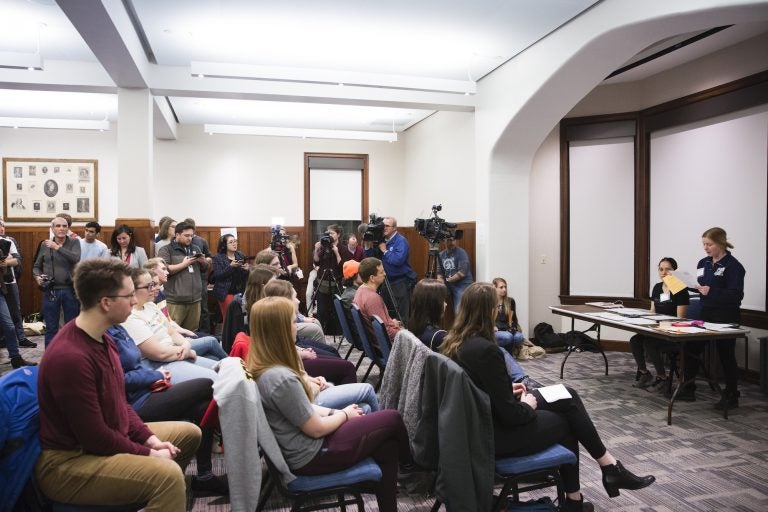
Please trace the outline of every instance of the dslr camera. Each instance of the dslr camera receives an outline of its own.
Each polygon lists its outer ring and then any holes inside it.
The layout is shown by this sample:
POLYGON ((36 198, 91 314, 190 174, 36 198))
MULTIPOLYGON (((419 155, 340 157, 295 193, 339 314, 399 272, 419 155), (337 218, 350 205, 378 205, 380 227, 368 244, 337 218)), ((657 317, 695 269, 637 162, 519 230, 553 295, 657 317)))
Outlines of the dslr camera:
POLYGON ((53 288, 54 284, 54 279, 44 274, 39 275, 42 279, 42 280, 38 287, 41 291, 47 291, 53 288))
POLYGON ((376 213, 371 213, 369 216, 369 222, 365 226, 365 230, 362 237, 364 242, 373 242, 374 246, 384 241, 384 230, 383 217, 378 217, 376 213))
POLYGON ((276 225, 270 229, 272 234, 270 245, 271 250, 279 253, 283 253, 286 249, 286 245, 289 239, 288 235, 284 232, 282 226, 276 225))
POLYGON ((425 219, 415 219, 414 225, 418 233, 423 237, 427 239, 430 244, 435 245, 448 238, 461 239, 463 234, 462 230, 457 230, 457 224, 448 222, 444 219, 439 217, 437 213, 442 210, 442 205, 432 205, 432 217, 425 219))
POLYGON ((319 241, 320 241, 321 246, 327 249, 331 248, 333 244, 333 239, 329 231, 325 231, 320 237, 319 241))

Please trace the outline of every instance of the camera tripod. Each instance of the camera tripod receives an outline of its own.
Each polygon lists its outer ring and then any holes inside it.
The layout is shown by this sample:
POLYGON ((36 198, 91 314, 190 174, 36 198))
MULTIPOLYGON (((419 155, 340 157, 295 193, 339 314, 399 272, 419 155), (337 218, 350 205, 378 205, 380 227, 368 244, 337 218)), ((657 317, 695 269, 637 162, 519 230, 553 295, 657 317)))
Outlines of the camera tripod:
POLYGON ((315 314, 321 321, 324 332, 328 332, 328 324, 333 317, 329 316, 333 313, 332 302, 333 295, 341 293, 338 281, 331 269, 325 268, 317 281, 317 283, 313 291, 311 299, 307 309, 308 314, 315 308, 315 314), (330 300, 323 302, 326 310, 321 312, 318 306, 318 296, 322 283, 327 283, 331 296, 330 300))
POLYGON ((439 254, 439 242, 428 241, 429 247, 427 263, 425 275, 426 278, 437 278, 437 273, 439 254))

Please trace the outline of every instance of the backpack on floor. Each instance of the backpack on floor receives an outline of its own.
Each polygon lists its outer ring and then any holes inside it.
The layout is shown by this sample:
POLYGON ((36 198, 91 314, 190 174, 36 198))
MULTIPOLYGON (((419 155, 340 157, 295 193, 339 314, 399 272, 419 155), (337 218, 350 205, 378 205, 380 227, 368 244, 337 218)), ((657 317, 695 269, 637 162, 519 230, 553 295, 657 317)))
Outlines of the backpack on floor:
POLYGON ((6 512, 12 509, 32 473, 41 450, 39 438, 39 410, 37 398, 37 384, 38 366, 26 366, 13 371, 0 378, 0 512, 6 512))
POLYGON ((596 340, 583 332, 579 331, 573 330, 564 334, 565 344, 568 347, 573 347, 573 350, 579 352, 600 352, 596 344, 596 340))
POLYGON ((552 325, 545 322, 541 322, 534 327, 534 338, 531 340, 537 345, 546 349, 550 349, 561 348, 565 346, 565 342, 562 335, 555 333, 552 325))

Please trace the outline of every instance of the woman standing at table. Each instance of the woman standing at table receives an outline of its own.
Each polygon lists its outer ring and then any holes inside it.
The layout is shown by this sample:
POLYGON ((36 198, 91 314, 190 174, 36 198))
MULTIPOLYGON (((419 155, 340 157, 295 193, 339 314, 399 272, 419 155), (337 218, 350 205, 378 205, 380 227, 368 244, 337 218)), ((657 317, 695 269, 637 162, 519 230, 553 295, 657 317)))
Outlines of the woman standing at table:
MULTIPOLYGON (((662 356, 658 349, 665 347, 679 345, 673 342, 664 341, 637 333, 630 340, 631 350, 638 367, 633 387, 642 388, 652 387, 655 391, 666 389, 666 372, 662 356), (647 368, 645 359, 646 354, 653 364, 657 374, 655 380, 647 368)), ((651 294, 651 311, 657 314, 661 314, 679 318, 685 318, 687 307, 690 301, 688 290, 684 289, 674 294, 662 279, 678 268, 676 260, 670 257, 663 257, 658 264, 658 271, 659 277, 662 281, 655 285, 651 294)))
MULTIPOLYGON (((745 269, 729 250, 735 248, 727 239, 726 231, 719 227, 713 227, 702 233, 702 244, 707 257, 700 260, 697 266, 698 291, 701 295, 702 317, 704 321, 718 323, 740 323, 740 308, 744 293, 744 283, 745 269)), ((718 409, 724 409, 738 407, 738 367, 735 355, 735 339, 716 340, 717 348, 724 374, 726 387, 720 401, 714 406, 718 409)), ((686 346, 685 376, 686 381, 695 377, 698 370, 700 355, 704 348, 703 344, 693 343, 686 346)), ((690 384, 678 394, 678 399, 694 401, 695 384, 690 384)))

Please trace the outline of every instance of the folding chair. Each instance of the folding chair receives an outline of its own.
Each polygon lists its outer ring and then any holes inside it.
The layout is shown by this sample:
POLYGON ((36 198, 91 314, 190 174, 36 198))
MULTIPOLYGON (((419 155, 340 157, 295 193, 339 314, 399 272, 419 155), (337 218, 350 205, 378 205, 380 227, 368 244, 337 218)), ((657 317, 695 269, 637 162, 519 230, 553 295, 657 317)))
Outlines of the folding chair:
POLYGON ((344 306, 343 306, 340 295, 334 295, 333 303, 344 337, 349 341, 350 347, 345 357, 348 360, 353 349, 359 350, 362 354, 355 368, 358 369, 362 362, 365 356, 363 348, 358 338, 353 331, 348 321, 344 306))
MULTIPOLYGON (((386 365, 386 361, 382 356, 373 346, 368 337, 368 333, 363 323, 362 315, 358 306, 353 304, 351 312, 353 320, 359 336, 365 355, 372 361, 362 381, 366 381, 374 365, 378 367, 380 371, 380 378, 375 388, 378 392, 386 365)), ((386 350, 388 355, 389 350, 387 346, 386 350)))

